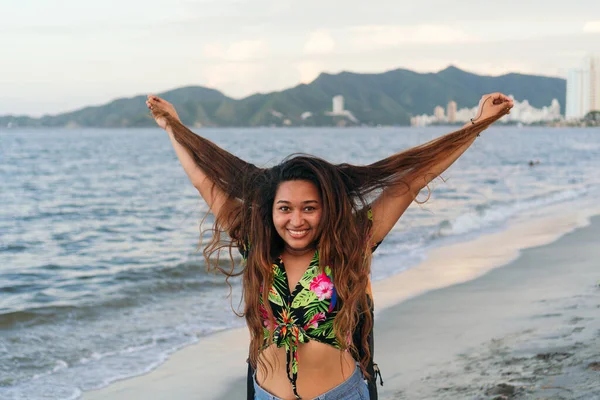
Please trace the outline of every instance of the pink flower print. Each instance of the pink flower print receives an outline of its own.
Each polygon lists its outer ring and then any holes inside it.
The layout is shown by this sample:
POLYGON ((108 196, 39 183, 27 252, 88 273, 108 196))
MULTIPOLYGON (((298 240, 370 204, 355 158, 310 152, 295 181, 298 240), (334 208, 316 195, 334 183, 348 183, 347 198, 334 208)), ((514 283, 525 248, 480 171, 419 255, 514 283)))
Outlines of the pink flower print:
POLYGON ((322 273, 312 279, 309 287, 311 291, 315 293, 320 301, 331 298, 333 290, 333 284, 329 278, 325 273, 322 273))
POLYGON ((325 320, 325 312, 321 312, 314 315, 309 322, 305 325, 304 329, 307 330, 311 325, 314 329, 318 327, 318 323, 325 320))
POLYGON ((263 319, 263 324, 265 327, 269 327, 270 326, 268 312, 262 303, 261 305, 260 303, 259 309, 261 316, 262 321, 263 319))

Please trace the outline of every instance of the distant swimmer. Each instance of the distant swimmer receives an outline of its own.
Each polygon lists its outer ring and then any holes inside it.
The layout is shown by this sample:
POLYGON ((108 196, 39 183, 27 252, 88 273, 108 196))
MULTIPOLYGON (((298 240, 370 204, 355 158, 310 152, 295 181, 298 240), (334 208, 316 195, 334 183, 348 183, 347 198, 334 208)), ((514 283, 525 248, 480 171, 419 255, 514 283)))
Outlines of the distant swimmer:
POLYGON ((537 160, 535 162, 532 160, 529 161, 529 166, 532 167, 535 165, 537 165, 541 163, 539 162, 541 161, 537 160))

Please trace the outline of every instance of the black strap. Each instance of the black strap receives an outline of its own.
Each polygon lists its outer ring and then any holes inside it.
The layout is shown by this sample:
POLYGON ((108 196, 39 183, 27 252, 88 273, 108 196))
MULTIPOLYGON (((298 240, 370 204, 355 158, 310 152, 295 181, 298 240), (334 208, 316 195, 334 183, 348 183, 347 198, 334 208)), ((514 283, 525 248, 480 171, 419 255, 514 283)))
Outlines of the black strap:
MULTIPOLYGON (((374 333, 373 326, 367 338, 370 354, 370 358, 366 369, 370 376, 367 382, 370 400, 378 400, 377 381, 377 376, 379 376, 381 385, 383 386, 383 382, 379 368, 374 362, 374 333)), ((362 359, 364 352, 361 343, 362 327, 365 320, 361 318, 357 326, 353 336, 353 342, 356 349, 358 349, 358 356, 362 359)), ((373 304, 370 297, 368 297, 369 307, 372 320, 374 322, 374 313, 373 304)))
POLYGON ((247 400, 254 400, 255 395, 253 378, 254 370, 252 367, 249 359, 247 359, 248 368, 247 377, 247 400))
MULTIPOLYGON (((367 371, 371 378, 367 382, 369 394, 369 400, 377 400, 378 398, 377 385, 376 364, 374 364, 373 359, 374 343, 373 336, 373 332, 372 330, 368 338, 368 342, 371 354, 371 357, 367 366, 367 371)), ((359 354, 364 351, 360 350, 359 354)), ((356 348, 361 349, 361 346, 356 348)))

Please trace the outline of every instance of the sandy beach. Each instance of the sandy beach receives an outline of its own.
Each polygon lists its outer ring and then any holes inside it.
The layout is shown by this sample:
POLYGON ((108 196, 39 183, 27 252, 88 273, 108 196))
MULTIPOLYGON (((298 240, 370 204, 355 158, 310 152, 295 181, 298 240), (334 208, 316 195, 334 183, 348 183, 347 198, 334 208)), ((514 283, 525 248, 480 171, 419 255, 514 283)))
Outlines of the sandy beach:
MULTIPOLYGON (((420 266, 374 284, 377 307, 375 360, 382 371, 385 386, 378 388, 383 399, 600 399, 600 251, 600 217, 587 218, 598 211, 558 210, 560 217, 514 224, 506 231, 482 236, 475 240, 433 250, 420 266)), ((245 365, 248 337, 244 328, 212 335, 173 354, 165 363, 146 375, 117 382, 101 390, 86 392, 82 398, 88 400, 111 399, 245 399, 245 365)))
POLYGON ((551 244, 526 250, 514 261, 475 280, 433 291, 383 311, 377 323, 377 360, 386 379, 383 399, 591 399, 600 398, 600 288, 600 252, 598 245, 600 234, 600 218, 594 217, 591 225, 568 234, 551 244))

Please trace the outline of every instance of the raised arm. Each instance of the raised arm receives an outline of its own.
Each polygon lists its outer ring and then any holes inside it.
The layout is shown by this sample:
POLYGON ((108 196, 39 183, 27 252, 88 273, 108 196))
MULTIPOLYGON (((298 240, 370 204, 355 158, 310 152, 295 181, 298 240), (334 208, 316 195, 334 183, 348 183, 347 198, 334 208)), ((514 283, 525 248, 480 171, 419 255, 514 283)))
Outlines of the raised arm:
POLYGON ((182 124, 172 104, 156 96, 148 96, 147 104, 159 126, 167 131, 177 156, 188 177, 213 212, 217 217, 225 204, 233 205, 241 195, 241 186, 240 182, 243 178, 243 173, 252 168, 257 168, 252 165, 243 161, 222 149, 212 142, 193 133, 182 124))
MULTIPOLYGON (((380 242, 390 231, 421 190, 448 168, 465 152, 477 138, 478 134, 468 135, 462 135, 459 144, 452 152, 437 151, 437 143, 445 143, 456 133, 451 133, 443 137, 435 139, 419 147, 431 152, 433 160, 427 168, 415 174, 409 174, 404 186, 386 187, 372 204, 373 218, 373 242, 380 242)), ((500 93, 484 95, 480 102, 478 116, 463 127, 461 131, 471 127, 475 121, 489 121, 508 113, 513 106, 513 100, 500 93)))

